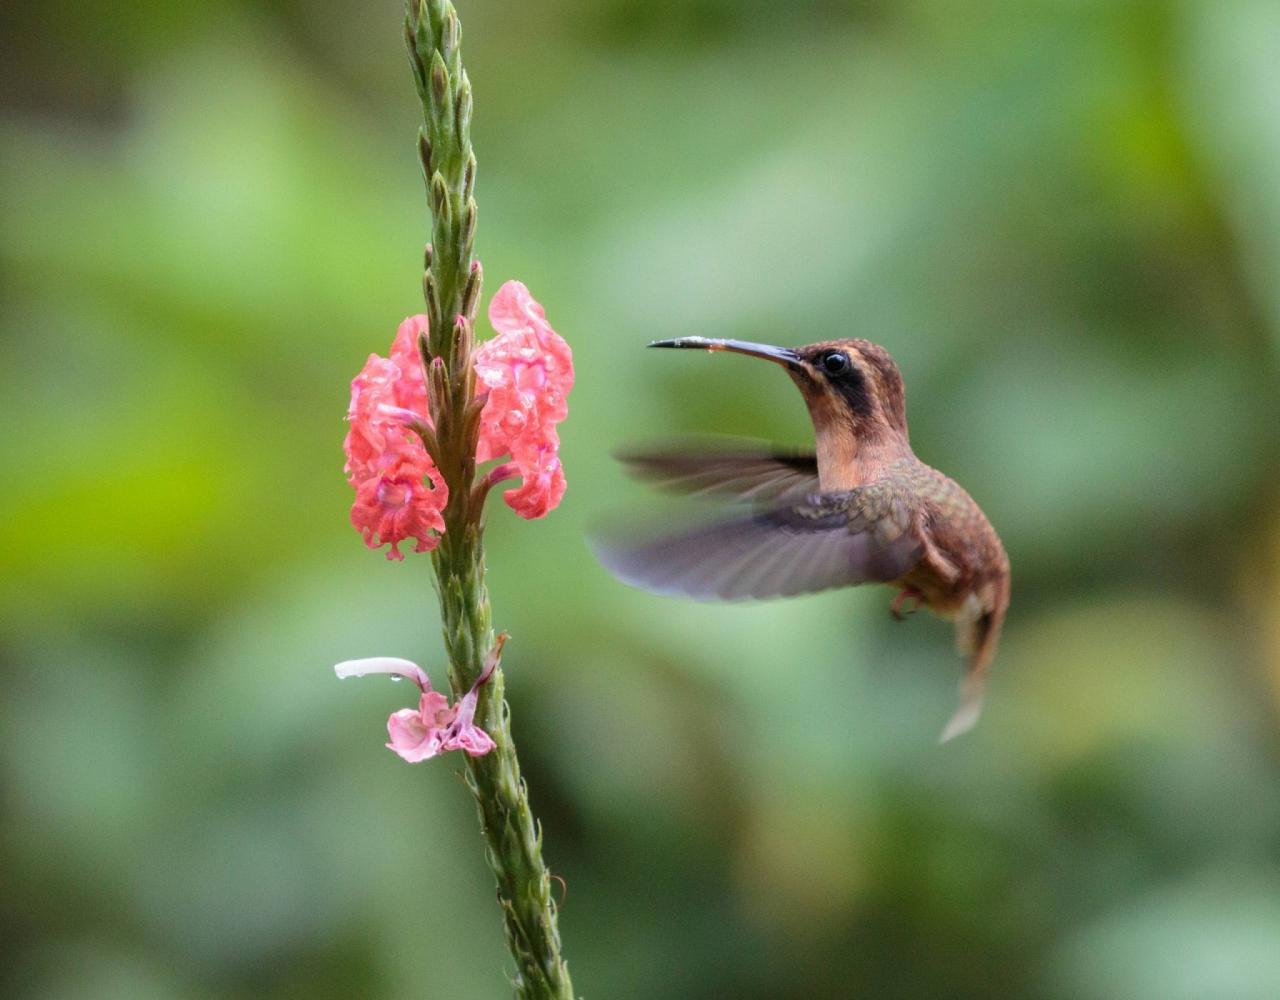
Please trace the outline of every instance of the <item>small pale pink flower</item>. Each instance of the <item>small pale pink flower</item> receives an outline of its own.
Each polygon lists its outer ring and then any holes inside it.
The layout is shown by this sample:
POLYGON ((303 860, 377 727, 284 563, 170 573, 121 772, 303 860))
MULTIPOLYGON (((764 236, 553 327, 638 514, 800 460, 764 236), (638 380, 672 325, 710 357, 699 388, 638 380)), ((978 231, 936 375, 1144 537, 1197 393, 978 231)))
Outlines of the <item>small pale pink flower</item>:
POLYGON ((417 710, 406 708, 393 713, 388 720, 389 748, 407 762, 416 763, 451 750, 462 750, 472 756, 484 756, 496 746, 488 734, 473 724, 478 693, 473 689, 453 706, 449 706, 446 696, 434 691, 422 692, 417 710))
POLYGON ((559 503, 566 485, 558 457, 559 437, 554 427, 567 416, 567 397, 574 380, 571 349, 546 320, 544 310, 521 282, 507 281, 490 302, 489 319, 498 335, 476 348, 473 361, 477 377, 489 394, 482 414, 477 460, 482 462, 510 454, 512 461, 502 469, 520 473, 523 485, 504 494, 504 500, 524 518, 542 517, 559 503))
POLYGON ((426 316, 413 316, 401 323, 388 359, 372 353, 353 382, 347 418, 351 425, 344 441, 347 478, 357 492, 350 519, 372 549, 390 543, 388 559, 404 559, 398 543, 413 537, 416 553, 434 549, 445 526, 442 513, 448 499, 447 487, 419 438, 406 423, 417 419, 429 424, 425 385, 416 337, 426 330, 426 316))
POLYGON ((479 689, 492 675, 505 638, 504 634, 499 639, 484 671, 470 690, 452 707, 444 695, 434 691, 425 672, 411 661, 389 657, 377 657, 336 664, 335 671, 339 678, 381 673, 413 680, 420 690, 418 707, 401 709, 391 714, 387 724, 389 740, 386 746, 407 762, 414 763, 426 760, 452 750, 460 750, 472 756, 482 756, 495 748, 494 740, 474 722, 479 689))

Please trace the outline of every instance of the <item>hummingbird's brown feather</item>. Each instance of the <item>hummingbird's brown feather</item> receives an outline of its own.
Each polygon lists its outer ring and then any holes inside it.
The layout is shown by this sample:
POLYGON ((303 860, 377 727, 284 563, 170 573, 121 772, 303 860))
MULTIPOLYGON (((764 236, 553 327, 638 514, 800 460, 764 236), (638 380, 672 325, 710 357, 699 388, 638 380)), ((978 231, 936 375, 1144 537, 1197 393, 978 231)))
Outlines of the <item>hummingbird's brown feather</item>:
POLYGON ((762 442, 728 439, 719 439, 702 444, 683 443, 622 451, 616 455, 631 474, 669 492, 725 497, 735 501, 757 502, 799 500, 817 491, 819 482, 816 452, 809 450, 788 450, 762 442))
POLYGON ((596 552, 604 566, 625 582, 659 594, 681 595, 703 600, 731 600, 788 596, 869 582, 888 582, 898 579, 920 560, 921 541, 908 530, 910 512, 889 495, 884 484, 872 484, 843 494, 814 495, 800 502, 777 504, 750 514, 727 518, 684 531, 616 542, 597 542, 596 552))

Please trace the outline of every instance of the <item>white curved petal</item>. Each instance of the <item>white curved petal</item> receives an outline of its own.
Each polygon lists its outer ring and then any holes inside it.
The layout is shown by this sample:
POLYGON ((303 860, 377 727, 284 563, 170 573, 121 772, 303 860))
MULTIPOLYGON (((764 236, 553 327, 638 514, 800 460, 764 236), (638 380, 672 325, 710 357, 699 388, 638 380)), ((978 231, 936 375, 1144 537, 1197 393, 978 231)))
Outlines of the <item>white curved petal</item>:
POLYGON ((392 657, 372 657, 360 659, 344 661, 335 665, 335 672, 338 678, 358 677, 373 674, 386 674, 398 677, 406 677, 412 680, 424 691, 431 691, 430 682, 426 674, 418 665, 405 659, 392 657))

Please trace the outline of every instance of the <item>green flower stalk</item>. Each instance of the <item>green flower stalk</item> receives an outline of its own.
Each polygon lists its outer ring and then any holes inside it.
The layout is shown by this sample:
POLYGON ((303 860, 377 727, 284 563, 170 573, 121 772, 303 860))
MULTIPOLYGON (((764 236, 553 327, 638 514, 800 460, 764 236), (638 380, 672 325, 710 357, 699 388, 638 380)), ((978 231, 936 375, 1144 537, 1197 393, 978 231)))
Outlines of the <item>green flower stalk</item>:
POLYGON ((417 143, 432 218, 432 239, 426 250, 423 283, 427 312, 403 322, 387 359, 373 354, 352 384, 346 473, 357 494, 350 517, 372 549, 391 543, 389 558, 403 558, 397 543, 416 538, 415 552, 432 552, 453 703, 432 689, 426 673, 410 661, 381 657, 338 664, 339 677, 384 673, 413 678, 420 691, 419 707, 397 711, 388 721, 389 748, 412 763, 455 749, 465 753, 467 783, 474 796, 515 970, 515 995, 524 1000, 570 1000, 574 995, 559 936, 550 875, 541 855, 541 829, 532 814, 512 735, 499 656, 505 636, 495 638, 485 576, 483 507, 492 486, 519 475, 523 483, 503 498, 521 517, 539 518, 557 505, 564 490, 555 426, 566 414, 565 398, 574 378, 569 348, 548 324, 542 309, 520 282, 507 282, 492 298, 488 317, 499 335, 477 346, 473 329, 481 293, 482 269, 473 256, 477 214, 474 192, 477 165, 470 143, 471 87, 460 57, 461 25, 447 0, 407 0, 405 36, 425 119, 417 143), (508 457, 487 473, 477 474, 478 463, 508 457))
MULTIPOLYGON (((449 491, 444 535, 433 555, 451 683, 456 695, 468 689, 479 678, 494 640, 485 575, 482 510, 489 479, 477 489, 475 480, 480 411, 473 368, 471 327, 480 297, 482 271, 472 258, 478 213, 474 193, 476 162, 470 140, 472 89, 461 59, 461 26, 454 7, 446 0, 408 0, 405 22, 406 42, 424 114, 418 145, 432 215, 432 240, 422 281, 431 329, 425 357, 431 381, 438 464, 449 491)), ((477 719, 496 744, 492 753, 467 759, 467 782, 474 795, 503 914, 509 950, 516 964, 515 989, 519 998, 571 1000, 573 992, 567 966, 563 959, 549 872, 542 858, 540 828, 533 817, 512 734, 500 665, 478 698, 477 719)))

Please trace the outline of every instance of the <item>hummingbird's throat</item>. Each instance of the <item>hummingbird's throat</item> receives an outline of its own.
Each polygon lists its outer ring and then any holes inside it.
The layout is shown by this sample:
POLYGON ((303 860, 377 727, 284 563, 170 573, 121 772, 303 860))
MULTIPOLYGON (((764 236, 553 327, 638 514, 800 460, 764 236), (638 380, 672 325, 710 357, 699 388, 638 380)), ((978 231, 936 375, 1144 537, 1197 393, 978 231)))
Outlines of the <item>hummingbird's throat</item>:
POLYGON ((898 459, 908 447, 900 437, 874 420, 851 422, 848 412, 828 396, 821 395, 807 400, 814 427, 820 490, 824 492, 840 492, 863 486, 880 478, 886 465, 898 459))

